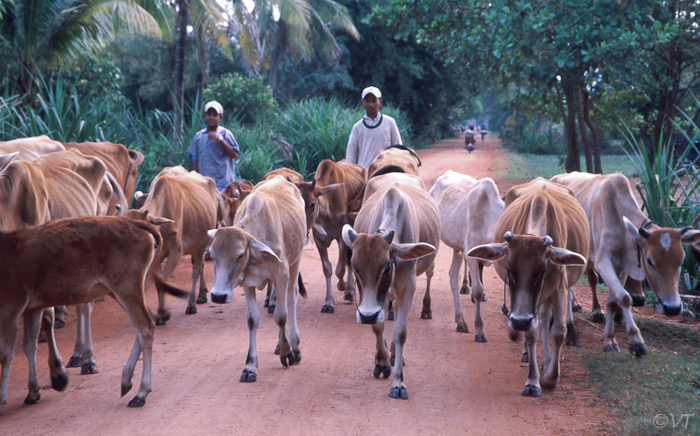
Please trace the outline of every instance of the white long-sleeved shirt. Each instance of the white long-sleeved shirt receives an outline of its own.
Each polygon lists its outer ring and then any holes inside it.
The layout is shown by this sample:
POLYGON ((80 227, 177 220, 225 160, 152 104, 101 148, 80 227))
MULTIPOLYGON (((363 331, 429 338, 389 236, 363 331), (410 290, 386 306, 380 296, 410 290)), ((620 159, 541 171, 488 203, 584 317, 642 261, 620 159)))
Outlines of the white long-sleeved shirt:
POLYGON ((373 127, 370 119, 366 116, 355 124, 352 128, 347 147, 346 154, 346 160, 363 166, 368 167, 380 151, 394 145, 402 145, 401 137, 395 120, 391 117, 380 113, 379 116, 380 120, 373 127))

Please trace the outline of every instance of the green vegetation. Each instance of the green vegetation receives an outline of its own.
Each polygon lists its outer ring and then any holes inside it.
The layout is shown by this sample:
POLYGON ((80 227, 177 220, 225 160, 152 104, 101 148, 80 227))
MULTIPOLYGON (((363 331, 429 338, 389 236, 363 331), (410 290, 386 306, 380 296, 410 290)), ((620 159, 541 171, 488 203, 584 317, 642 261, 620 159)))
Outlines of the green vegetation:
MULTIPOLYGON (((518 153, 506 150, 505 153, 508 161, 507 170, 501 176, 507 179, 513 180, 540 177, 550 178, 552 176, 566 172, 563 166, 564 156, 555 154, 548 154, 518 153)), ((628 156, 622 155, 602 155, 601 160, 603 169, 603 173, 607 174, 615 172, 620 172, 627 176, 632 176, 637 174, 637 168, 628 156)))
POLYGON ((661 322, 644 318, 635 318, 650 352, 643 358, 636 358, 628 353, 604 353, 598 347, 573 349, 576 354, 580 354, 598 391, 610 406, 616 418, 610 423, 611 431, 620 435, 666 435, 671 434, 700 435, 700 412, 698 408, 700 394, 700 330, 661 322), (686 421, 682 414, 690 414, 686 421))

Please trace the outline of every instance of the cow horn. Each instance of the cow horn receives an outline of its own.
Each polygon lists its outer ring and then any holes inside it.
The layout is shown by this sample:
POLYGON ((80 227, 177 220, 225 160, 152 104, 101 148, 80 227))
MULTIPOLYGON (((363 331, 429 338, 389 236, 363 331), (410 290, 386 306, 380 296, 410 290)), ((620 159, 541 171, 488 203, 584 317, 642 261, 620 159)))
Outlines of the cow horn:
POLYGON ((694 227, 689 226, 685 226, 679 229, 680 236, 681 235, 682 235, 689 230, 690 230, 694 227))
POLYGON ((386 234, 382 237, 384 241, 390 244, 391 244, 394 238, 395 231, 392 229, 386 234))
POLYGON ((641 226, 638 230, 639 235, 645 238, 646 239, 648 239, 650 236, 651 235, 649 231, 642 227, 641 226))
POLYGON ((552 239, 549 235, 545 235, 543 238, 544 243, 543 244, 544 247, 547 247, 552 245, 553 244, 553 240, 552 239))
POLYGON ((311 182, 311 186, 314 187, 315 187, 316 183, 316 179, 315 176, 313 176, 311 182))
POLYGON ((513 238, 514 235, 513 234, 511 231, 506 231, 503 236, 504 240, 509 241, 513 238))

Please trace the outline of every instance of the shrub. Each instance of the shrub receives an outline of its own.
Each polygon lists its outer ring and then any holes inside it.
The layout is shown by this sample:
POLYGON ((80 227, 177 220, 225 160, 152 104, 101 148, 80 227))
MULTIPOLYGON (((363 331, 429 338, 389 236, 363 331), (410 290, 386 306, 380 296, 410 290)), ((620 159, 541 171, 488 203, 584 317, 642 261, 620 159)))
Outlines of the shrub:
POLYGON ((203 94, 203 103, 208 101, 215 100, 222 104, 226 120, 239 120, 244 124, 249 126, 274 116, 277 112, 278 106, 271 88, 264 84, 264 78, 258 74, 248 77, 244 77, 236 73, 223 75, 218 81, 208 87, 203 94))

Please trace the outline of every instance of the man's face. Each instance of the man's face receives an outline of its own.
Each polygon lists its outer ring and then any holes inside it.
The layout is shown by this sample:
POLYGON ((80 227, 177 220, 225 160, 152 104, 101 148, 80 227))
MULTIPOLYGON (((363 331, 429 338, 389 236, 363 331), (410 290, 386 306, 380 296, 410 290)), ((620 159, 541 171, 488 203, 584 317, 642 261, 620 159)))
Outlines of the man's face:
POLYGON ((370 93, 365 96, 362 100, 362 104, 365 110, 367 115, 371 118, 375 118, 377 116, 378 110, 382 103, 382 99, 377 99, 374 95, 370 93))
POLYGON ((222 116, 218 114, 216 110, 212 108, 211 108, 204 114, 204 119, 206 123, 209 127, 217 127, 222 120, 223 118, 222 116))

